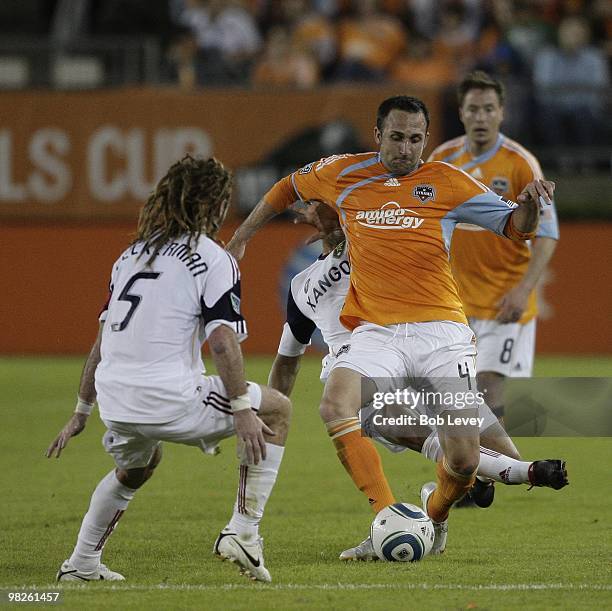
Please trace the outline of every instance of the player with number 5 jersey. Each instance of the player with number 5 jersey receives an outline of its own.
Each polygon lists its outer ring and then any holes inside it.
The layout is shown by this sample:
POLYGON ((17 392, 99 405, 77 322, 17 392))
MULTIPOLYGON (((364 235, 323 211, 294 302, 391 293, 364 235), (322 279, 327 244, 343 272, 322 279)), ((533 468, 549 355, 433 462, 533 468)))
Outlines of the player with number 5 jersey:
POLYGON ((109 297, 100 317, 100 328, 82 374, 75 413, 49 447, 46 455, 59 457, 70 438, 82 432, 97 397, 101 417, 107 429, 102 443, 117 465, 96 486, 71 556, 59 567, 57 581, 124 580, 124 576, 100 563, 103 548, 136 492, 152 476, 161 459, 163 440, 193 446, 213 455, 220 440, 235 434, 239 440, 239 484, 232 518, 216 539, 212 552, 237 564, 253 580, 271 581, 265 562, 258 526, 281 464, 291 408, 287 397, 272 389, 245 380, 239 342, 247 338, 246 325, 241 313, 240 273, 235 259, 214 240, 227 212, 231 193, 231 173, 216 159, 195 159, 188 155, 169 169, 147 201, 141 213, 135 241, 120 256, 113 267, 109 297), (206 377, 200 348, 206 340, 220 375, 206 377))
POLYGON ((214 241, 205 237, 200 238, 195 249, 189 247, 188 236, 162 246, 152 266, 147 265, 151 252, 141 241, 132 245, 119 257, 113 267, 109 299, 99 318, 103 325, 101 352, 102 359, 96 371, 96 386, 100 415, 104 419, 126 422, 166 423, 181 415, 186 401, 196 401, 205 369, 201 354, 201 343, 221 324, 231 328, 240 342, 247 337, 247 328, 240 309, 240 276, 235 259, 214 241), (193 324, 199 316, 202 322, 197 326, 193 324))

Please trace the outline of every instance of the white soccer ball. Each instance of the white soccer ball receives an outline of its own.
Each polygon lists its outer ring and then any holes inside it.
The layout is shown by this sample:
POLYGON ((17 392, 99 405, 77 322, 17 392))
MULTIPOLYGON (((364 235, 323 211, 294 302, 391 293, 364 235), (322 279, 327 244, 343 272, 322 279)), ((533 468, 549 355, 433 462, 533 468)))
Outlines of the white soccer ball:
POLYGON ((379 559, 385 561, 411 562, 421 560, 431 551, 434 539, 434 528, 431 520, 419 506, 406 503, 396 503, 386 507, 377 514, 371 525, 370 534, 374 550, 379 559))

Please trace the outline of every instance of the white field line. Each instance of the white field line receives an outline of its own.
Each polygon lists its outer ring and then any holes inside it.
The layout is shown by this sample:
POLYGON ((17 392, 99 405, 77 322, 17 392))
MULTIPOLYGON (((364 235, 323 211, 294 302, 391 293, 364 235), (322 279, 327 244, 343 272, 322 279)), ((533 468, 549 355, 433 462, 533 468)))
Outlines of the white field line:
MULTIPOLYGON (((211 585, 201 584, 153 584, 149 585, 129 584, 114 585, 107 582, 101 588, 96 586, 90 591, 95 592, 110 590, 117 591, 232 591, 249 590, 284 591, 320 590, 327 591, 401 590, 448 591, 456 590, 471 591, 544 591, 548 590, 567 591, 612 591, 612 584, 595 584, 583 583, 573 584, 553 583, 531 584, 430 584, 424 583, 402 584, 369 583, 361 584, 324 583, 320 584, 266 584, 256 583, 211 585)), ((1 590, 25 591, 34 589, 45 590, 64 590, 87 589, 87 585, 83 584, 65 585, 54 584, 41 586, 30 585, 17 587, 0 587, 1 590)))

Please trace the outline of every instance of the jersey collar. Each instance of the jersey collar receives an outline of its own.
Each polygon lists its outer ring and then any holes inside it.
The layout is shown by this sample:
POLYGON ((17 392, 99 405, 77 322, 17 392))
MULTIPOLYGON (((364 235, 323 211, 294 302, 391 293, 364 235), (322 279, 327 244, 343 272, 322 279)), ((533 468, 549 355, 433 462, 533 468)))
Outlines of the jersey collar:
POLYGON ((478 165, 484 163, 492 158, 500 149, 506 137, 500 132, 494 145, 492 148, 478 156, 473 157, 469 151, 467 136, 463 148, 464 152, 471 156, 471 160, 461 166, 461 170, 467 171, 478 165))

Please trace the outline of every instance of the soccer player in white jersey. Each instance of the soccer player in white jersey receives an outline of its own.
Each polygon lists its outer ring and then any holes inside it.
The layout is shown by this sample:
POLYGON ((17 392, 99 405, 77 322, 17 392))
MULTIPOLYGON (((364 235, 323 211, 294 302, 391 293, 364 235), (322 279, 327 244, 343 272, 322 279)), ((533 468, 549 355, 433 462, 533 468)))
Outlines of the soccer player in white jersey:
MULTIPOLYGON (((351 346, 351 334, 340 322, 339 317, 349 286, 350 265, 345 240, 337 219, 325 212, 326 208, 315 201, 307 208, 298 212, 297 221, 316 226, 322 241, 322 254, 317 260, 292 278, 287 297, 286 318, 277 354, 269 376, 269 385, 288 396, 292 393, 302 358, 316 328, 320 330, 329 350, 322 363, 321 381, 325 383, 337 357, 349 351, 351 346)), ((568 484, 564 461, 557 459, 523 461, 514 444, 488 407, 484 405, 479 409, 481 442, 478 475, 509 485, 524 484, 559 489, 568 484)), ((426 415, 423 405, 417 404, 412 407, 388 405, 379 410, 362 409, 362 428, 367 434, 393 452, 409 449, 419 452, 436 463, 442 458, 442 450, 437 431, 427 426, 381 425, 381 419, 401 415, 426 415)), ((359 545, 344 551, 339 555, 341 560, 377 560, 369 537, 359 545)))
POLYGON ((97 396, 101 417, 107 428, 103 440, 105 449, 114 459, 117 466, 100 481, 93 494, 73 552, 57 572, 58 581, 124 580, 123 576, 101 564, 102 549, 135 493, 152 475, 161 458, 161 441, 168 441, 197 447, 206 452, 214 451, 219 440, 236 434, 239 440, 239 487, 232 517, 217 538, 212 551, 219 556, 237 563, 250 578, 262 581, 272 580, 264 562, 258 526, 275 481, 283 454, 290 413, 290 401, 275 390, 245 380, 240 342, 246 338, 246 324, 240 312, 240 274, 235 259, 214 241, 227 212, 231 190, 231 174, 217 159, 197 159, 187 156, 173 165, 157 185, 140 214, 136 239, 117 260, 112 270, 110 295, 100 317, 100 330, 83 370, 75 413, 47 450, 47 456, 59 456, 71 437, 83 431, 97 396), (207 340, 219 375, 205 376, 200 347, 207 340))

